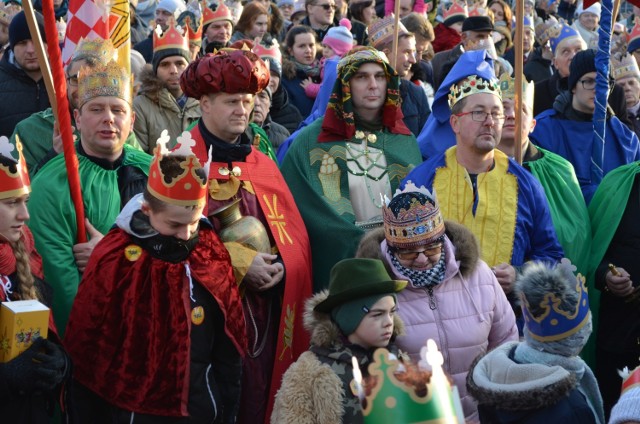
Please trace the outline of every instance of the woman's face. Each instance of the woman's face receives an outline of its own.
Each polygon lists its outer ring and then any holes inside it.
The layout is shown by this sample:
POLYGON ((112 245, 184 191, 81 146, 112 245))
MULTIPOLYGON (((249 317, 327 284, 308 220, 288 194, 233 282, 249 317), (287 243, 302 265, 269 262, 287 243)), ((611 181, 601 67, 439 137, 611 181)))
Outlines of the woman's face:
POLYGON ((11 242, 15 242, 19 240, 22 234, 23 227, 29 218, 29 214, 27 208, 27 203, 30 195, 26 194, 22 196, 9 198, 0 200, 0 240, 11 242))
POLYGON ((313 63, 315 59, 316 53, 316 48, 315 37, 310 33, 302 33, 295 36, 293 46, 290 50, 291 54, 295 60, 302 64, 309 65, 313 63))
POLYGON ((402 266, 413 270, 424 271, 432 268, 440 259, 443 246, 442 241, 428 245, 414 248, 415 249, 398 249, 393 253, 402 266))
POLYGON ((366 25, 368 25, 372 23, 376 16, 375 4, 373 1, 370 5, 362 10, 362 14, 363 20, 366 25))
POLYGON ((504 21, 504 11, 502 7, 499 3, 495 3, 491 4, 490 9, 493 13, 494 15, 495 21, 504 21))
POLYGON ((268 29, 268 15, 259 15, 254 22, 254 23, 249 35, 253 39, 258 38, 262 38, 268 29))

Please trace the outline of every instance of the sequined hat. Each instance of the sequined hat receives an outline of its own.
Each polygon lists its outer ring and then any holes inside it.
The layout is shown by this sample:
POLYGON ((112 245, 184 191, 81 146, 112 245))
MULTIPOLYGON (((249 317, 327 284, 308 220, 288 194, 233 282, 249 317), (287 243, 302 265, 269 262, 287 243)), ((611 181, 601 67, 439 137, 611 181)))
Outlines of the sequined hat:
POLYGON ((21 196, 31 192, 29 175, 22 152, 22 145, 18 136, 16 136, 16 146, 13 145, 6 136, 0 136, 0 156, 2 156, 0 163, 0 199, 4 199, 21 196), (15 159, 13 153, 17 149, 18 154, 18 160, 15 159))
MULTIPOLYGON (((499 85, 503 100, 504 99, 515 99, 516 86, 515 83, 515 78, 511 78, 507 73, 503 73, 499 80, 499 85)), ((528 82, 524 76, 522 79, 522 86, 523 102, 528 105, 530 111, 533 112, 534 96, 534 89, 535 85, 534 81, 528 82)))
MULTIPOLYGON (((388 46, 393 40, 395 23, 394 15, 391 14, 370 24, 368 28, 369 36, 369 45, 379 50, 381 50, 388 46)), ((410 33, 403 24, 399 20, 398 37, 408 34, 410 33)))
POLYGON ((98 38, 89 40, 89 39, 82 38, 76 47, 71 60, 73 61, 90 59, 97 60, 102 63, 106 63, 111 60, 117 60, 118 53, 110 39, 106 39, 98 38))
POLYGON ((444 235, 445 231, 444 221, 435 197, 424 187, 416 187, 412 182, 408 181, 403 191, 397 190, 393 198, 383 208, 383 217, 385 237, 389 246, 394 248, 409 249, 434 243, 444 235))
POLYGON ((640 70, 634 56, 630 54, 626 54, 618 60, 613 56, 611 57, 612 67, 612 75, 615 80, 617 80, 628 77, 635 77, 640 78, 640 70))
POLYGON ((132 103, 132 91, 131 78, 130 74, 114 60, 110 60, 108 63, 99 65, 93 68, 85 66, 80 69, 79 74, 78 92, 79 106, 80 108, 88 101, 96 97, 108 96, 121 98, 130 104, 132 103))

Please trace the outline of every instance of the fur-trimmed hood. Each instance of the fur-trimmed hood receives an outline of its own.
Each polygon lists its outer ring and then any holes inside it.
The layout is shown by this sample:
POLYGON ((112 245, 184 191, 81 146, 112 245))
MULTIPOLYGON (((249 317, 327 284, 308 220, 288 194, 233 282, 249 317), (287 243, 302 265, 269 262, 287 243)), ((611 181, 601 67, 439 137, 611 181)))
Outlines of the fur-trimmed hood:
POLYGON ((560 366, 551 366, 543 364, 523 364, 513 361, 513 353, 519 342, 506 343, 483 356, 479 356, 473 363, 467 376, 467 386, 469 393, 475 397, 480 405, 485 405, 493 409, 508 411, 529 411, 542 409, 553 405, 566 396, 576 387, 578 383, 574 375, 560 366))
POLYGON ((144 69, 140 76, 140 81, 141 85, 137 95, 143 95, 149 98, 152 102, 156 103, 160 103, 161 92, 167 89, 165 85, 157 76, 152 69, 144 69))
MULTIPOLYGON (((445 220, 445 234, 455 248, 455 260, 459 262, 459 270, 463 277, 467 278, 475 269, 480 256, 480 250, 476 239, 472 232, 462 225, 452 221, 445 220)), ((378 228, 365 234, 360 243, 355 256, 363 258, 374 258, 382 260, 390 275, 394 275, 393 271, 380 247, 380 243, 384 240, 384 228, 378 228)))
MULTIPOLYGON (((310 297, 306 302, 303 321, 304 328, 311 334, 311 344, 324 348, 335 347, 342 344, 341 332, 336 323, 332 321, 330 314, 314 311, 314 307, 327 298, 329 294, 329 290, 324 290, 310 297)), ((404 326, 397 313, 394 317, 394 328, 392 342, 395 337, 404 333, 404 326)))

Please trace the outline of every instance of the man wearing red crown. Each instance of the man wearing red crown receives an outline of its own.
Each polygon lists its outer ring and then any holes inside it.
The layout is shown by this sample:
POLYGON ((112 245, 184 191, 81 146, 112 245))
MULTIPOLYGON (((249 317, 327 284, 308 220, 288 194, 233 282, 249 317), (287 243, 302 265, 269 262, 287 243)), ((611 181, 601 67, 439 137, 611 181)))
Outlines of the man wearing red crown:
POLYGON ((133 106, 136 116, 134 124, 134 131, 139 142, 145 152, 152 153, 162 131, 167 131, 172 139, 176 138, 191 124, 201 116, 198 100, 185 96, 180 86, 180 77, 191 60, 188 37, 179 26, 170 25, 167 30, 163 32, 157 27, 153 34, 154 50, 151 70, 144 71, 141 77, 141 85, 138 96, 134 97, 133 106))
POLYGON ((240 294, 234 278, 229 255, 210 223, 202 214, 206 204, 209 162, 203 164, 191 151, 195 143, 187 131, 178 138, 179 148, 169 152, 166 147, 170 138, 164 130, 156 148, 145 191, 130 200, 117 218, 115 226, 96 247, 85 272, 70 318, 66 340, 69 352, 74 362, 76 422, 205 423, 234 423, 240 398, 241 359, 246 350, 247 341, 240 294))
POLYGON ((31 216, 30 226, 36 238, 36 245, 43 257, 45 275, 54 289, 53 309, 58 329, 63 333, 82 274, 92 250, 104 233, 110 229, 121 209, 131 197, 143 191, 146 184, 148 168, 152 157, 124 143, 133 129, 134 116, 131 105, 131 91, 130 76, 112 60, 106 64, 81 68, 78 78, 78 107, 75 111, 75 123, 81 135, 76 147, 79 164, 78 168, 90 242, 77 244, 76 215, 68 188, 67 173, 63 155, 56 156, 33 178, 33 191, 29 205, 31 216))
POLYGON ((213 10, 208 7, 203 7, 203 23, 204 41, 203 50, 208 53, 227 47, 230 41, 233 30, 233 20, 231 12, 227 6, 223 2, 219 2, 217 6, 211 5, 216 8, 213 10))
POLYGON ((196 143, 195 151, 201 161, 205 159, 207 150, 212 149, 209 196, 206 215, 212 217, 216 229, 229 233, 223 240, 230 253, 236 279, 244 293, 243 306, 248 325, 249 351, 243 367, 242 400, 238 423, 260 423, 268 419, 274 395, 285 370, 308 346, 308 339, 302 327, 303 302, 311 293, 311 258, 309 242, 304 224, 291 194, 275 163, 251 145, 251 141, 245 134, 255 94, 266 88, 269 81, 269 69, 259 57, 249 50, 226 50, 204 57, 192 63, 182 75, 181 82, 184 93, 200 100, 202 118, 191 132, 196 143), (228 209, 238 204, 240 213, 256 226, 255 234, 235 228, 246 225, 241 222, 226 229, 227 218, 219 219, 214 215, 231 215, 228 209), (261 239, 260 248, 255 242, 261 239))

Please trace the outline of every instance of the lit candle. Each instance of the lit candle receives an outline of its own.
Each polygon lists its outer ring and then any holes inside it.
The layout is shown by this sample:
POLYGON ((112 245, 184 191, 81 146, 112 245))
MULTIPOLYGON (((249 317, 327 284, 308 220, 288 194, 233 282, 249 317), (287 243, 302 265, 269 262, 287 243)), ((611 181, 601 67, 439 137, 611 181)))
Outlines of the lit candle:
POLYGON ((364 390, 362 384, 362 374, 356 357, 352 356, 353 375, 356 389, 358 397, 362 403, 365 399, 365 395, 364 390))

